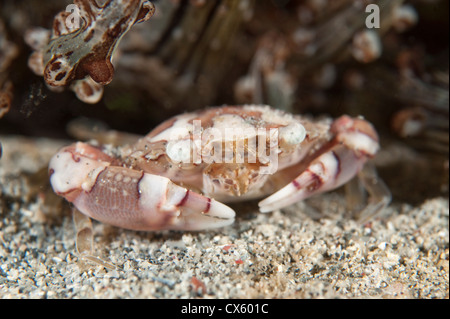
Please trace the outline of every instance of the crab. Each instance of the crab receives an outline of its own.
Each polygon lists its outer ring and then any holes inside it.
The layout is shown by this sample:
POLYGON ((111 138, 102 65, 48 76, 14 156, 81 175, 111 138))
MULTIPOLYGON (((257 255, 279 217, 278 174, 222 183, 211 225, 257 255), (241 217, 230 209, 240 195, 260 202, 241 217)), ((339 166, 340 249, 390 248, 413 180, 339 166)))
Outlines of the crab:
POLYGON ((367 161, 377 154, 379 147, 378 135, 372 125, 360 117, 354 118, 344 115, 334 120, 328 119, 314 120, 261 105, 215 107, 176 116, 162 123, 145 136, 132 143, 116 147, 79 142, 61 149, 51 160, 49 166, 50 181, 54 191, 69 201, 83 214, 101 222, 132 230, 200 230, 231 225, 235 218, 235 211, 224 203, 267 197, 259 201, 259 210, 264 213, 281 209, 314 195, 337 188, 357 176, 371 197, 359 216, 371 217, 390 202, 390 192, 367 161))

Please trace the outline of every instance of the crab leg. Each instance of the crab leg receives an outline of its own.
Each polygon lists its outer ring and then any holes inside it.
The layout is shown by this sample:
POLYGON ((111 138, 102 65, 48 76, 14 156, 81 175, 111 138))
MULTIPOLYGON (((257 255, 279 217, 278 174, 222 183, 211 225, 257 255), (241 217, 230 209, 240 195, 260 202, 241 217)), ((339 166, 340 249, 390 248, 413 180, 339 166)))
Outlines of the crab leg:
POLYGON ((102 266, 109 269, 116 269, 115 265, 112 264, 94 255, 94 241, 92 225, 91 221, 89 217, 81 213, 76 207, 72 207, 72 213, 73 219, 77 233, 76 234, 76 250, 80 259, 80 260, 93 262, 94 264, 102 266))
POLYGON ((361 210, 359 211, 358 220, 361 224, 372 218, 379 212, 391 202, 392 197, 391 193, 389 189, 386 185, 378 176, 375 168, 372 163, 367 163, 363 168, 358 174, 359 179, 370 196, 368 204, 361 210))
POLYGON ((79 255, 92 255, 94 250, 93 228, 92 227, 91 219, 87 216, 83 214, 76 208, 72 206, 72 216, 74 223, 76 231, 76 250, 79 255))
POLYGON ((119 227, 136 230, 159 230, 164 229, 197 230, 208 228, 222 227, 233 223, 235 214, 231 208, 214 200, 174 184, 167 178, 119 166, 112 166, 106 155, 96 148, 83 143, 78 143, 63 149, 52 158, 49 167, 52 187, 56 193, 63 196, 72 203, 84 214, 94 219, 119 227))

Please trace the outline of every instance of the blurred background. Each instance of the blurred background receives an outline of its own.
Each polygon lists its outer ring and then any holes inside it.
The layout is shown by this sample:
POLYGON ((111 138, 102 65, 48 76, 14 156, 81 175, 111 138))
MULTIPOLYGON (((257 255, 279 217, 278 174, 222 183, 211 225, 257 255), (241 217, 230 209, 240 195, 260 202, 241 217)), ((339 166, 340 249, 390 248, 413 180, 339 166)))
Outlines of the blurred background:
POLYGON ((102 99, 96 104, 83 103, 71 90, 50 91, 42 77, 35 74, 27 64, 33 50, 25 40, 33 28, 52 29, 54 16, 73 2, 57 0, 0 0, 0 135, 23 135, 32 137, 75 138, 68 133, 67 126, 70 121, 82 117, 99 120, 112 129, 144 135, 162 121, 178 113, 216 105, 253 103, 270 105, 293 113, 317 116, 361 115, 374 124, 381 137, 382 150, 376 160, 379 171, 393 192, 394 199, 415 203, 434 196, 448 196, 449 108, 449 2, 444 0, 381 0, 377 1, 343 0, 155 0, 156 14, 148 21, 134 25, 121 41, 113 60, 115 69, 113 81, 105 86, 102 99), (380 8, 380 28, 368 29, 365 23, 368 17, 367 6, 374 3, 380 8))

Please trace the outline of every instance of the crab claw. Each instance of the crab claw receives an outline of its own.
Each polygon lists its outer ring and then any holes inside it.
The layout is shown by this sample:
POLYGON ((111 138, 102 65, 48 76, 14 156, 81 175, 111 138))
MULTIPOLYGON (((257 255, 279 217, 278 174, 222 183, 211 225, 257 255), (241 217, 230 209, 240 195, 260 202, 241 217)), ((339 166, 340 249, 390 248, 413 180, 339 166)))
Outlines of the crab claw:
POLYGON ((221 227, 232 224, 236 213, 229 207, 214 200, 186 189, 171 182, 168 178, 139 171, 119 166, 113 166, 105 154, 98 149, 83 143, 78 143, 60 150, 52 159, 49 166, 51 184, 55 192, 74 204, 82 213, 92 218, 118 227, 135 230, 160 230, 165 229, 188 230, 196 230, 221 227))
POLYGON ((311 163, 308 168, 290 183, 280 190, 271 196, 263 200, 259 203, 260 211, 264 213, 280 209, 309 197, 318 193, 324 192, 338 187, 352 178, 360 169, 363 163, 342 147, 338 147, 334 150, 323 154, 311 163), (344 165, 349 160, 350 165, 344 165))
POLYGON ((263 200, 259 204, 260 212, 270 212, 287 206, 307 198, 313 195, 334 189, 344 184, 360 172, 367 159, 373 157, 379 148, 378 137, 372 126, 367 122, 361 119, 353 119, 347 116, 343 116, 334 122, 330 130, 335 133, 335 137, 330 143, 324 147, 320 156, 310 162, 309 166, 297 177, 291 182, 274 194, 263 200))

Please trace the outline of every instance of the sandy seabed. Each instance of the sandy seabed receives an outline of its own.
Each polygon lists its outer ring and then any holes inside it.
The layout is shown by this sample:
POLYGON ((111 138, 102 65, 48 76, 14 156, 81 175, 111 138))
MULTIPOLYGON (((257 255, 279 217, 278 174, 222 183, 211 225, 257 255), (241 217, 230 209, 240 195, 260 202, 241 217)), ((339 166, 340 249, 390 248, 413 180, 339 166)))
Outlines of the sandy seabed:
POLYGON ((324 194, 285 209, 269 214, 258 213, 256 203, 245 203, 234 207, 239 215, 232 226, 208 232, 140 232, 128 231, 94 222, 96 255, 115 266, 114 270, 84 261, 77 257, 75 246, 75 231, 67 204, 53 196, 48 186, 46 174, 36 174, 48 161, 51 155, 66 142, 43 139, 28 139, 20 137, 5 136, 0 138, 3 148, 3 155, 0 164, 0 298, 449 298, 449 197, 430 198, 416 207, 395 200, 375 221, 362 225, 347 217, 344 197, 340 191, 324 194), (318 212, 325 213, 322 218, 314 219, 318 212))

